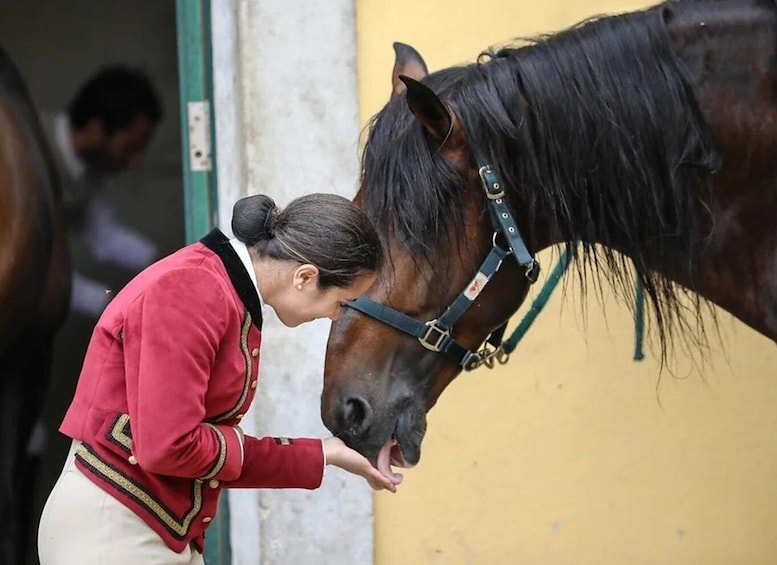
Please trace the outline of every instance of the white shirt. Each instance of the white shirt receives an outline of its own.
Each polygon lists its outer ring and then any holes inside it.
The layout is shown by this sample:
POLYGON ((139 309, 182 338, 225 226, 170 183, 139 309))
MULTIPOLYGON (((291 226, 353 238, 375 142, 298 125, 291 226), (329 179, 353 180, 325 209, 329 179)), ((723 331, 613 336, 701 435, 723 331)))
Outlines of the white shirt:
MULTIPOLYGON (((82 231, 78 236, 93 257, 99 261, 109 263, 129 271, 137 272, 149 265, 157 255, 157 245, 140 233, 120 223, 115 217, 114 210, 99 184, 94 184, 91 188, 91 193, 86 196, 85 221, 82 231)), ((71 309, 97 318, 110 300, 111 292, 103 282, 88 277, 74 269, 72 275, 71 309)), ((82 182, 87 171, 87 165, 77 154, 72 143, 72 133, 68 116, 64 113, 58 113, 54 118, 53 142, 69 177, 78 182, 82 182)))
POLYGON ((229 242, 233 247, 250 277, 253 283, 260 302, 262 313, 264 313, 265 304, 258 286, 258 283, 255 270, 246 244, 235 238, 229 240, 229 242))

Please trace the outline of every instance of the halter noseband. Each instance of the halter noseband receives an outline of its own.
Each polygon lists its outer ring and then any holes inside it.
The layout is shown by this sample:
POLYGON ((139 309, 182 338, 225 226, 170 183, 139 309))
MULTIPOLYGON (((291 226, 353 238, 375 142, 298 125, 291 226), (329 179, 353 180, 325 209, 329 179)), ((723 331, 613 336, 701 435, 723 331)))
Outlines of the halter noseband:
POLYGON ((497 174, 481 155, 475 154, 475 161, 487 198, 488 208, 493 230, 493 246, 472 280, 439 318, 424 322, 417 320, 390 307, 376 302, 364 295, 346 304, 348 306, 418 339, 422 346, 431 351, 444 353, 454 358, 464 370, 470 371, 484 364, 492 367, 494 358, 502 362, 506 362, 508 352, 504 351, 502 339, 506 325, 502 326, 490 335, 487 341, 494 349, 484 348, 478 351, 468 350, 451 337, 453 326, 474 301, 501 266, 505 257, 512 254, 518 264, 525 268, 526 278, 533 284, 539 276, 540 266, 527 248, 507 204, 505 192, 497 174), (504 236, 509 248, 505 249, 497 242, 500 235, 504 236))

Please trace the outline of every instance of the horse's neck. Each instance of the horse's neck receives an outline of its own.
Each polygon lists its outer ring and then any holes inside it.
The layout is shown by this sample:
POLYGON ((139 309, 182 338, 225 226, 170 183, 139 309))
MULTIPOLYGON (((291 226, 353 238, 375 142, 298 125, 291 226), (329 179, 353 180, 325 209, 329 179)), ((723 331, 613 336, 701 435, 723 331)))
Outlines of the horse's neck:
MULTIPOLYGON (((721 3, 720 12, 703 21, 691 12, 679 16, 669 27, 671 36, 678 47, 678 54, 685 63, 695 89, 701 112, 711 129, 724 166, 712 185, 713 224, 710 228, 710 242, 699 259, 699 277, 696 285, 699 292, 766 335, 777 340, 777 232, 773 223, 777 212, 777 171, 775 164, 777 141, 777 74, 773 68, 777 53, 777 7, 754 0, 721 3)), ((680 279, 681 283, 688 286, 690 281, 680 279)))

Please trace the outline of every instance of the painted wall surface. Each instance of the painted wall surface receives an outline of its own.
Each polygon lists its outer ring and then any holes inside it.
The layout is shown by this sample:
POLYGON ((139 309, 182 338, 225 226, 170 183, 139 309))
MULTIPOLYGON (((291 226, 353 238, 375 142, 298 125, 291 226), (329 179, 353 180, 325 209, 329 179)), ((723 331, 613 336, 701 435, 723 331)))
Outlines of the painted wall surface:
MULTIPOLYGON (((433 564, 700 564, 764 564, 777 562, 777 354, 774 344, 720 312, 720 341, 712 335, 710 360, 702 364, 678 348, 673 366, 661 373, 654 351, 641 363, 632 362, 633 323, 626 307, 614 301, 605 288, 602 305, 595 298, 583 299, 572 285, 564 302, 558 290, 507 366, 463 375, 452 384, 429 415, 429 428, 420 465, 407 473, 398 495, 376 494, 376 563, 380 565, 433 564)), ((360 104, 362 125, 389 99, 394 40, 412 44, 424 55, 430 70, 472 61, 484 47, 518 37, 558 30, 591 15, 645 7, 648 3, 634 0, 468 1, 361 0, 357 2, 360 104)), ((546 274, 552 265, 548 252, 541 255, 546 274)))

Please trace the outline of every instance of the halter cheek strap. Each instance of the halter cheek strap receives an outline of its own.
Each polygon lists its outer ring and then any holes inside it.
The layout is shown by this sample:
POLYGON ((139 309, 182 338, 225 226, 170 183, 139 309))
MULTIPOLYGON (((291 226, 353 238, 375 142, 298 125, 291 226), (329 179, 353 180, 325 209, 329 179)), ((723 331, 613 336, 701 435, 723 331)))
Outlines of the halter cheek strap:
POLYGON ((478 170, 489 204, 489 212, 495 235, 502 233, 507 239, 510 250, 518 263, 526 269, 526 275, 531 283, 536 282, 540 272, 540 266, 528 250, 507 204, 504 189, 498 176, 482 156, 476 153, 476 162, 479 166, 478 170))

